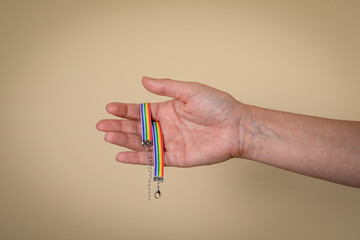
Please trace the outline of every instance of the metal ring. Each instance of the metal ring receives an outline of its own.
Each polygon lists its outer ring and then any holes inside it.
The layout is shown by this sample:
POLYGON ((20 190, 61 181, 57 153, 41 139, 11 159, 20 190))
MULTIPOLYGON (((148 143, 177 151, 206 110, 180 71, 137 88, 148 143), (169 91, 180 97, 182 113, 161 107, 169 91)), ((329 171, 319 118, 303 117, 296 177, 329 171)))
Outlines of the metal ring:
POLYGON ((155 198, 158 199, 161 197, 161 193, 159 189, 158 188, 154 195, 155 198))

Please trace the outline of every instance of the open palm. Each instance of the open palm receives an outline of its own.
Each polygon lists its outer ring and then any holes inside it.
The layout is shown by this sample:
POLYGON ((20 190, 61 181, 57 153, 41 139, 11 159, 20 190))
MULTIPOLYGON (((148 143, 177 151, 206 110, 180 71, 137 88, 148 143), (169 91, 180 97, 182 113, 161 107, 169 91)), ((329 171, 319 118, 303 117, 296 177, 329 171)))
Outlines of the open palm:
MULTIPOLYGON (((211 164, 223 161, 239 155, 241 151, 239 128, 239 124, 241 117, 241 104, 228 94, 218 90, 202 84, 177 81, 168 79, 155 79, 143 77, 143 84, 147 90, 159 95, 172 97, 175 99, 164 102, 151 104, 151 113, 153 120, 160 122, 164 136, 165 156, 165 165, 170 166, 186 167, 211 164)), ((146 152, 144 148, 141 144, 141 129, 139 104, 111 103, 107 105, 107 112, 124 119, 101 120, 97 125, 98 130, 106 132, 105 141, 125 147, 134 151, 128 152, 119 152, 116 159, 121 162, 139 164, 147 164, 146 152)))

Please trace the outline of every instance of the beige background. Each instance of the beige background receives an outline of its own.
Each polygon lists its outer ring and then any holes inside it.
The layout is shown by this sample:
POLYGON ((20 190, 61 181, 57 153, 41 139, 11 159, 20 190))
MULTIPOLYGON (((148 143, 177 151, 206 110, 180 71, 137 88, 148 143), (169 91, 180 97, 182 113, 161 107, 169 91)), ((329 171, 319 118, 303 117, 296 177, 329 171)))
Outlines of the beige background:
POLYGON ((153 95, 144 90, 140 80, 143 75, 201 82, 226 91, 244 103, 275 109, 338 119, 360 120, 360 1, 99 1, 0 1, 0 106, 1 110, 0 127, 0 239, 8 240, 15 239, 193 239, 360 239, 360 190, 298 175, 247 160, 233 159, 222 164, 188 169, 166 168, 163 199, 147 201, 146 182, 146 167, 116 163, 115 156, 121 148, 103 142, 103 133, 96 131, 95 124, 99 119, 111 117, 105 112, 105 105, 112 101, 135 102, 162 101, 166 98, 153 95))

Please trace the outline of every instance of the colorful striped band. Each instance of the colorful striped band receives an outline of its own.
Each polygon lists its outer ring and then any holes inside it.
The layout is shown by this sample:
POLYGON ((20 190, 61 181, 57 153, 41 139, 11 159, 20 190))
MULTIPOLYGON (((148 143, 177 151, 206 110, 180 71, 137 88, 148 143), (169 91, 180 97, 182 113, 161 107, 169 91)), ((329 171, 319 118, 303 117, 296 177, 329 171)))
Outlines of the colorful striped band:
POLYGON ((151 127, 152 129, 151 121, 150 104, 148 103, 141 103, 140 106, 140 111, 142 127, 142 145, 145 146, 149 146, 152 144, 152 140, 151 127))
POLYGON ((154 181, 163 182, 164 168, 164 146, 162 133, 161 129, 160 124, 159 122, 153 122, 152 127, 153 131, 153 141, 154 147, 153 145, 154 155, 154 181))

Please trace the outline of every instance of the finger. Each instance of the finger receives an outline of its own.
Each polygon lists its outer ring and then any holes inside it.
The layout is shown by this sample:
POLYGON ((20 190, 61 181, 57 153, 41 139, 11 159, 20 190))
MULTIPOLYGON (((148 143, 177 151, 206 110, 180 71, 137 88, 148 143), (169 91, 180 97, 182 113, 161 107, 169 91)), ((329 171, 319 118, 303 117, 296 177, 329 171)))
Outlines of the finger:
POLYGON ((124 147, 125 147, 132 150, 139 151, 144 149, 141 145, 141 138, 137 135, 124 133, 118 132, 107 132, 105 135, 105 141, 109 142, 110 143, 124 147))
POLYGON ((133 164, 137 164, 146 165, 148 164, 146 152, 142 151, 140 152, 121 152, 117 154, 116 159, 119 162, 133 164))
POLYGON ((111 102, 113 103, 109 103, 106 107, 106 109, 109 113, 119 117, 128 119, 139 120, 140 118, 140 105, 138 104, 131 104, 123 103, 111 102))
POLYGON ((105 119, 98 122, 96 126, 98 130, 106 132, 121 132, 133 134, 141 134, 141 127, 140 122, 137 121, 127 120, 109 119, 105 119))
POLYGON ((183 102, 187 102, 187 100, 199 90, 199 84, 168 79, 158 79, 147 77, 143 77, 142 82, 145 88, 149 91, 158 95, 166 96, 175 98, 183 102))

